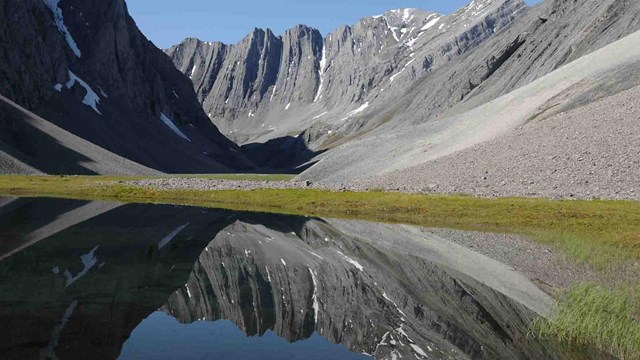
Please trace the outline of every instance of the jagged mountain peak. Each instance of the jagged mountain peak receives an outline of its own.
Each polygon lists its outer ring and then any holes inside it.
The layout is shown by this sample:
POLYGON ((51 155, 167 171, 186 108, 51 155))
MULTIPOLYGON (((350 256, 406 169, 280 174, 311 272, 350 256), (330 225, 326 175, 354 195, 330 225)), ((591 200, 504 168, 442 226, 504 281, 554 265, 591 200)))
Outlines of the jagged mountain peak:
POLYGON ((289 29, 285 30, 285 35, 286 33, 295 32, 312 32, 319 31, 319 30, 311 26, 310 26, 303 24, 297 24, 289 29))
POLYGON ((380 15, 373 16, 370 18, 379 19, 386 19, 384 20, 407 24, 411 22, 417 18, 422 18, 427 17, 434 14, 444 16, 435 12, 420 9, 416 8, 400 8, 396 9, 390 10, 380 15))
POLYGON ((494 0, 471 3, 457 15, 446 15, 414 8, 403 8, 388 11, 381 15, 363 18, 352 26, 344 25, 324 37, 317 29, 302 24, 287 30, 281 37, 265 40, 259 47, 243 41, 225 52, 167 51, 179 69, 192 78, 197 93, 209 117, 225 134, 239 143, 297 136, 310 126, 320 123, 332 124, 315 130, 308 138, 327 138, 337 126, 363 126, 349 125, 367 112, 372 104, 392 96, 400 96, 398 91, 427 73, 472 49, 514 19, 516 10, 524 5, 521 0, 494 0), (200 69, 212 69, 206 73, 192 72, 195 65, 200 69))

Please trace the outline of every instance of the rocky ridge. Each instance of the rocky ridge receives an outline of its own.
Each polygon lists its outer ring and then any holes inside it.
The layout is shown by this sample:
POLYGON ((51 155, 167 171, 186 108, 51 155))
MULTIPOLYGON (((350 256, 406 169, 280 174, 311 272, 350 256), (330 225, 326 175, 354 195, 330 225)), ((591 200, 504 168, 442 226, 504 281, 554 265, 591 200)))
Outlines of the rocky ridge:
POLYGON ((343 128, 362 127, 360 117, 367 114, 374 105, 395 101, 422 76, 448 64, 452 60, 470 51, 528 11, 524 2, 517 0, 478 0, 450 15, 446 15, 414 9, 393 10, 381 15, 365 18, 352 26, 344 26, 323 37, 318 30, 301 25, 287 31, 281 36, 276 36, 269 30, 256 29, 237 45, 230 45, 189 39, 167 50, 178 69, 191 78, 199 98, 210 118, 225 134, 239 143, 260 142, 287 136, 297 136, 306 131, 303 137, 306 143, 328 143, 327 129, 336 126, 343 128), (323 134, 319 133, 321 127, 325 129, 323 134))

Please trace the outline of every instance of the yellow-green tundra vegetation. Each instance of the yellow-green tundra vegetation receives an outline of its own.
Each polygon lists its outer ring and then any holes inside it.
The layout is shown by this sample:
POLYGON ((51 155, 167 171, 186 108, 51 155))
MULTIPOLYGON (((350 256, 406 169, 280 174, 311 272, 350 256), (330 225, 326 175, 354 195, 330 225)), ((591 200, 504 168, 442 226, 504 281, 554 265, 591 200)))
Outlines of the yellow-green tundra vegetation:
MULTIPOLYGON (((592 267, 610 281, 600 284, 579 284, 559 296, 559 310, 554 317, 537 321, 532 327, 533 334, 558 340, 577 348, 594 347, 622 359, 640 359, 640 285, 638 281, 640 269, 640 202, 626 201, 564 201, 540 199, 510 198, 487 199, 472 197, 373 192, 335 192, 311 189, 289 189, 283 190, 265 189, 245 191, 232 190, 212 191, 188 190, 163 190, 130 186, 122 182, 143 179, 139 177, 72 176, 1 176, 0 181, 0 196, 55 197, 89 200, 115 200, 124 202, 178 204, 246 211, 266 212, 323 217, 366 220, 478 231, 515 233, 556 248, 572 261, 592 267)), ((207 175, 195 177, 212 179, 278 181, 291 179, 286 175, 207 175)))

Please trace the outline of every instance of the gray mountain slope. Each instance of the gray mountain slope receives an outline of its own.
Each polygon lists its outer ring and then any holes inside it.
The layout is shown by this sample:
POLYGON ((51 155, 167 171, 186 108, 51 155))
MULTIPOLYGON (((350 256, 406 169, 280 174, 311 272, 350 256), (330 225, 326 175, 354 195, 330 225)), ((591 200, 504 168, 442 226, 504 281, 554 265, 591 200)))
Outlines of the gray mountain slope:
POLYGON ((452 154, 403 170, 366 181, 366 186, 373 188, 393 188, 412 191, 422 191, 444 193, 461 193, 482 196, 534 196, 552 198, 620 199, 637 200, 640 187, 640 127, 640 86, 616 95, 605 98, 582 107, 547 118, 534 120, 506 135, 452 154))
POLYGON ((543 115, 549 107, 575 105, 577 100, 592 98, 599 88, 606 91, 619 90, 621 86, 611 88, 603 87, 601 83, 612 77, 619 80, 626 79, 628 87, 638 83, 638 76, 629 76, 629 69, 637 69, 640 62, 640 32, 636 32, 591 54, 584 56, 533 82, 472 110, 419 125, 407 125, 384 131, 378 131, 356 141, 352 141, 324 155, 320 162, 302 174, 300 178, 336 182, 352 181, 403 169, 445 156, 481 143, 507 134, 531 119, 543 115))
POLYGON ((341 127, 350 132, 357 130, 358 118, 376 104, 392 103, 421 76, 449 64, 453 60, 477 47, 527 12, 527 6, 520 0, 478 0, 449 16, 413 9, 399 9, 377 16, 365 18, 352 26, 344 26, 323 37, 317 30, 301 25, 289 30, 282 36, 276 36, 270 31, 257 29, 236 45, 203 42, 195 39, 189 39, 167 50, 177 68, 190 77, 201 102, 212 121, 229 137, 242 144, 265 141, 288 136, 294 137, 313 127, 314 133, 307 132, 305 142, 312 143, 314 150, 331 142, 319 132, 341 127))
POLYGON ((447 66, 436 69, 417 80, 413 86, 404 89, 394 102, 373 105, 368 113, 364 113, 352 123, 348 122, 332 128, 310 129, 311 139, 331 131, 330 136, 335 139, 331 145, 335 146, 349 141, 358 135, 381 126, 377 131, 384 132, 404 124, 419 124, 465 112, 495 99, 529 83, 574 60, 639 29, 640 25, 640 3, 613 0, 576 2, 565 0, 547 0, 514 20, 508 28, 485 41, 472 51, 451 61, 447 66))
POLYGON ((224 172, 250 168, 251 164, 239 153, 237 146, 223 136, 208 119, 199 104, 190 83, 172 64, 170 59, 145 38, 129 15, 124 0, 91 1, 67 0, 26 0, 2 2, 0 13, 0 93, 20 105, 72 133, 109 151, 149 167, 168 172, 224 172))
POLYGON ((21 174, 36 175, 40 175, 43 173, 38 170, 18 160, 14 157, 1 150, 0 151, 0 174, 21 174))
POLYGON ((117 174, 128 175, 156 175, 161 173, 143 166, 110 152, 68 132, 19 106, 0 95, 0 174, 84 174, 89 175, 94 174, 113 175, 117 174))
MULTIPOLYGON (((269 46, 252 47, 248 45, 259 30, 237 45, 212 44, 190 39, 168 51, 177 67, 191 78, 210 117, 226 134, 239 143, 263 142, 276 138, 288 139, 254 147, 271 156, 287 152, 330 150, 314 160, 330 158, 331 150, 361 138, 381 136, 400 127, 417 125, 462 114, 528 84, 577 59, 640 29, 640 2, 614 0, 596 1, 549 0, 532 8, 516 1, 476 1, 447 17, 412 9, 403 9, 364 19, 352 27, 343 27, 324 38, 322 50, 315 44, 318 33, 301 26, 285 34, 281 39, 290 39, 290 33, 303 34, 298 40, 302 56, 281 55, 277 75, 266 70, 276 59, 266 56, 270 50, 288 54, 269 30, 263 34, 269 46), (227 58, 226 52, 239 47, 249 54, 249 49, 263 49, 254 56, 227 58), (260 84, 259 91, 240 92, 245 96, 237 97, 238 84, 260 84), (310 82, 308 61, 316 57, 317 80, 310 82), (207 59, 216 59, 215 66, 207 65, 207 59), (309 88, 316 90, 311 101, 309 88), (207 88, 202 82, 217 84, 207 88), (272 84, 265 93, 266 84, 272 84)), ((633 81, 622 76, 617 86, 611 82, 590 98, 573 94, 583 102, 570 105, 575 107, 634 86, 633 81)), ((321 175, 317 173, 327 169, 326 164, 311 172, 316 180, 332 176, 331 172, 321 175)), ((561 108, 555 107, 544 112, 558 112, 561 108)))

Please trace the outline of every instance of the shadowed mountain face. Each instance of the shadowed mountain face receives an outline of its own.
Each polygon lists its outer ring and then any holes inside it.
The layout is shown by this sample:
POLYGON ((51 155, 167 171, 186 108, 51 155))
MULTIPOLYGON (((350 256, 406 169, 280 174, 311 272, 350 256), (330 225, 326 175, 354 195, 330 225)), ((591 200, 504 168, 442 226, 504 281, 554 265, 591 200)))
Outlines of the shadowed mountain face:
MULTIPOLYGON (((62 359, 84 357, 111 359, 118 358, 126 341, 145 341, 130 335, 146 317, 160 309, 185 324, 229 320, 249 336, 276 334, 292 343, 321 336, 327 340, 317 351, 331 351, 329 343, 339 344, 354 353, 367 353, 377 359, 411 358, 422 359, 561 359, 552 345, 539 343, 526 336, 529 322, 538 314, 548 314, 554 306, 553 300, 524 277, 508 267, 464 248, 446 245, 446 239, 433 237, 412 227, 182 207, 28 199, 6 199, 0 205, 2 252, 0 259, 0 320, 3 325, 0 356, 5 359, 56 358, 62 359), (460 258, 469 259, 468 265, 461 265, 460 258)), ((235 358, 252 349, 250 340, 233 350, 235 358)), ((193 342, 193 350, 208 345, 193 342)))
MULTIPOLYGON (((91 1, 67 0, 27 0, 2 2, 0 10, 0 94, 21 106, 69 132, 108 151, 148 167, 167 172, 222 172, 248 168, 251 163, 241 156, 236 145, 224 137, 208 119, 198 102, 188 79, 175 69, 168 57, 145 38, 129 15, 124 0, 91 1)), ((10 118, 16 122, 22 121, 1 107, 0 118, 10 118)), ((27 154, 12 146, 18 157, 29 158, 27 154)), ((54 163, 60 152, 52 152, 47 160, 54 163)), ((101 173, 122 173, 115 167, 110 172, 107 168, 101 173)))

